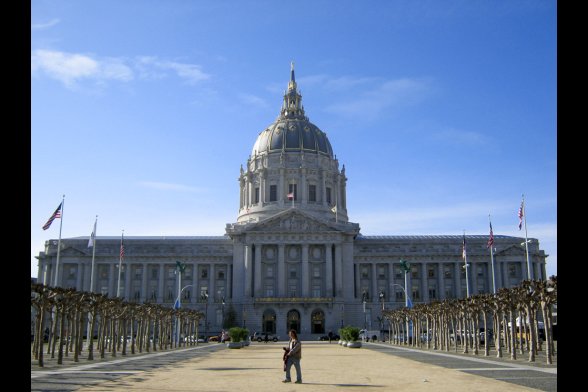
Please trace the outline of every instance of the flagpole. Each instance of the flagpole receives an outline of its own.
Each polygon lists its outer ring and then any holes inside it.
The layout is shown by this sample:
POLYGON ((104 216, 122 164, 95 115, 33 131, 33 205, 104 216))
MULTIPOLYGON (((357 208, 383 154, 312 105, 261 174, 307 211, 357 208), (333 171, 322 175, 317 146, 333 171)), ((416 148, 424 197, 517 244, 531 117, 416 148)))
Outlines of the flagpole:
POLYGON ((533 279, 532 272, 529 260, 528 244, 527 231, 526 214, 526 210, 524 198, 524 193, 522 196, 522 203, 523 215, 525 230, 525 250, 526 254, 527 272, 528 274, 526 278, 530 280, 533 279))
POLYGON ((94 292, 94 276, 95 260, 96 240, 96 235, 97 221, 98 215, 96 215, 95 223, 93 232, 92 233, 91 237, 93 236, 93 238, 91 238, 92 244, 93 250, 92 254, 91 271, 90 292, 94 292))
POLYGON ((120 282, 121 278, 122 262, 123 257, 122 250, 124 249, 123 247, 124 229, 122 230, 121 243, 121 251, 119 255, 119 264, 118 277, 117 292, 116 296, 119 297, 120 293, 120 282))
POLYGON ((489 219, 491 234, 492 241, 489 240, 490 246, 491 263, 492 271, 492 273, 493 293, 496 294, 495 270, 495 265, 493 257, 493 247, 494 243, 492 229, 490 214, 489 215, 489 219))
POLYGON ((65 195, 63 195, 62 200, 61 206, 60 225, 59 237, 58 244, 57 255, 56 264, 56 268, 54 282, 54 287, 58 287, 58 278, 59 266, 60 256, 61 242, 62 226, 64 211, 64 201, 65 195))
POLYGON ((468 271, 469 267, 467 261, 467 255, 466 242, 465 229, 462 231, 464 232, 463 237, 463 255, 465 266, 465 271, 466 277, 465 275, 466 283, 466 298, 469 298, 470 294, 469 286, 469 282, 468 271))

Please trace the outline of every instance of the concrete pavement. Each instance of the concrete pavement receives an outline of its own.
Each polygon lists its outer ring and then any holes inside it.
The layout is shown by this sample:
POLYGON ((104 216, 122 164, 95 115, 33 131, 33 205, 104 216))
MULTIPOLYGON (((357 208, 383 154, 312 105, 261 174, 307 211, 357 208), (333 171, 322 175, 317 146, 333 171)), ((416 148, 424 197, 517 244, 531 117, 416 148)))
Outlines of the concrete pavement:
MULTIPOLYGON (((487 360, 482 356, 448 354, 436 351, 430 355, 428 351, 400 348, 384 343, 364 343, 364 347, 357 349, 346 348, 335 343, 321 342, 303 342, 302 367, 303 384, 285 384, 280 381, 285 377, 282 365, 282 348, 287 342, 253 343, 247 347, 239 349, 229 349, 220 344, 204 344, 199 347, 117 358, 115 363, 108 361, 92 363, 88 361, 73 366, 36 368, 32 367, 31 378, 32 390, 123 391, 241 391, 246 392, 313 391, 329 391, 343 387, 359 390, 456 392, 463 391, 529 391, 533 390, 556 391, 557 367, 528 366, 519 362, 510 364, 506 361, 487 360), (59 380, 70 386, 58 390, 59 380), (526 385, 525 380, 540 382, 526 385), (75 378, 80 376, 80 381, 72 383, 75 378), (51 387, 40 386, 45 382, 51 387)), ((295 379, 295 368, 291 377, 295 379)))

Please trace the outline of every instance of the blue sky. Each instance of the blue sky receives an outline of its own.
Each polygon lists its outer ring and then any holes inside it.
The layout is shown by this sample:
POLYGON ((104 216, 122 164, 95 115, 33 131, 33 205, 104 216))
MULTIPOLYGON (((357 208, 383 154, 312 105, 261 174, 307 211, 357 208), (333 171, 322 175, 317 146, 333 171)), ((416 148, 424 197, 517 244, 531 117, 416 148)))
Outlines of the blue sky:
POLYGON ((32 0, 31 21, 31 276, 37 276, 36 258, 46 240, 59 238, 59 219, 45 232, 41 228, 65 195, 62 238, 90 235, 97 214, 99 236, 136 235, 223 235, 226 223, 236 222, 239 198, 237 179, 259 133, 277 118, 289 77, 290 62, 295 61, 296 78, 308 118, 326 133, 348 178, 348 219, 359 224, 363 235, 487 234, 490 213, 495 235, 525 236, 518 228, 517 210, 525 193, 528 233, 547 252, 547 274, 557 274, 556 37, 556 1, 348 1, 268 1, 32 0))

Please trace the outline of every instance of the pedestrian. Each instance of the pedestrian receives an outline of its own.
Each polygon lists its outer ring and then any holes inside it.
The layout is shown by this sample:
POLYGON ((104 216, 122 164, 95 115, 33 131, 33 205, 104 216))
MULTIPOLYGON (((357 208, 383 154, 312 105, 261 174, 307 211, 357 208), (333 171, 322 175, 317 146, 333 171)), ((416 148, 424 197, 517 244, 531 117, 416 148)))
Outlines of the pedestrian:
POLYGON ((331 331, 330 330, 328 334, 329 342, 330 344, 333 338, 333 332, 331 331))
POLYGON ((268 343, 269 339, 268 333, 266 331, 264 339, 264 343, 268 343))
POLYGON ((293 364, 296 369, 297 378, 295 383, 302 383, 301 369, 300 365, 301 355, 301 343, 298 339, 296 331, 293 329, 289 331, 290 338, 288 348, 284 348, 285 352, 284 357, 286 360, 285 370, 286 372, 285 379, 281 382, 287 383, 291 382, 291 375, 290 371, 293 364))

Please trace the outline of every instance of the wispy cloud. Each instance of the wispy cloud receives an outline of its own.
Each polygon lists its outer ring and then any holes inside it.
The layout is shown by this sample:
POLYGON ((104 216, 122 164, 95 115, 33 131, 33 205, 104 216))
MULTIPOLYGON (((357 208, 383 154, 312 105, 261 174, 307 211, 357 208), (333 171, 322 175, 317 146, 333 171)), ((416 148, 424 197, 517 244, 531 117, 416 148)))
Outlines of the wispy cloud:
POLYGON ((60 19, 52 19, 52 20, 46 23, 34 24, 31 25, 31 29, 34 30, 40 30, 49 28, 54 26, 60 23, 60 19))
POLYGON ((143 181, 138 184, 143 187, 153 189, 166 191, 183 192, 195 192, 199 193, 205 191, 201 188, 195 187, 179 184, 159 182, 143 181))
POLYGON ((142 79, 161 79, 174 74, 191 85, 210 78, 211 76, 203 71, 199 65, 163 60, 156 57, 143 56, 130 59, 124 58, 100 57, 88 54, 73 53, 51 50, 37 49, 31 53, 31 68, 33 75, 44 74, 63 83, 66 87, 71 88, 75 87, 79 81, 89 80, 99 83, 103 83, 109 80, 128 82, 138 77, 142 79))
MULTIPOLYGON (((431 83, 428 79, 408 78, 401 78, 401 79, 382 81, 377 85, 368 89, 360 90, 354 93, 353 98, 343 102, 332 104, 326 108, 327 111, 339 115, 372 119, 377 117, 385 111, 388 111, 397 106, 403 106, 416 103, 423 99, 431 91, 431 83)), ((330 81, 331 85, 338 88, 361 86, 373 80, 369 78, 351 79, 342 78, 330 81)))
POLYGON ((240 93, 242 94, 238 94, 238 97, 241 102, 247 105, 254 106, 260 108, 265 108, 269 107, 268 103, 263 99, 257 96, 250 94, 240 93))
POLYGON ((138 58, 139 66, 144 75, 150 77, 155 77, 160 78, 166 76, 166 71, 170 70, 176 73, 177 76, 185 80, 189 84, 195 84, 201 81, 209 79, 212 76, 202 71, 201 66, 194 64, 183 63, 158 59, 157 57, 143 56, 138 58), (151 68, 147 68, 148 66, 155 67, 155 71, 151 68))
POLYGON ((477 132, 460 130, 452 128, 448 128, 443 130, 438 131, 431 134, 432 139, 437 142, 441 141, 449 144, 462 145, 480 145, 488 143, 490 141, 488 137, 482 134, 477 132))
POLYGON ((76 82, 86 79, 98 81, 112 80, 127 81, 133 79, 133 71, 120 60, 111 58, 97 59, 89 55, 46 50, 36 50, 32 52, 31 61, 31 69, 33 74, 42 72, 51 77, 60 81, 70 88, 75 86, 76 82))

